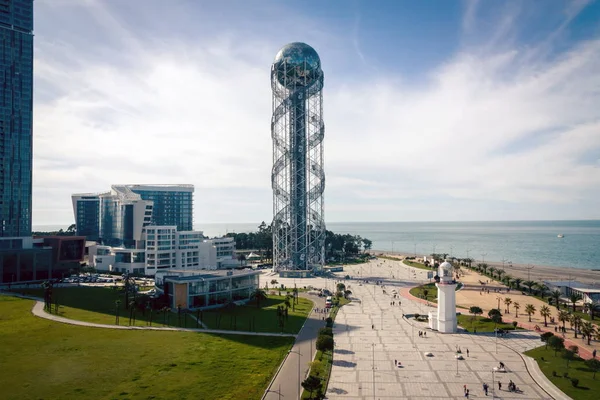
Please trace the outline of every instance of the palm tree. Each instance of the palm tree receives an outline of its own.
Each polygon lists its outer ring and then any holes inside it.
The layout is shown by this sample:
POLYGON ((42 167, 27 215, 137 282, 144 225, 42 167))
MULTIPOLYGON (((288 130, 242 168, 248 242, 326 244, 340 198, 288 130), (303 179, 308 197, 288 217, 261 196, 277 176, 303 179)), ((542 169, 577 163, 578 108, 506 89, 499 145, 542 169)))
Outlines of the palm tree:
POLYGON ((539 296, 543 299, 549 290, 548 286, 542 283, 536 283, 536 287, 538 291, 539 296))
POLYGON ((497 277, 498 275, 498 280, 502 281, 502 275, 506 274, 505 273, 505 270, 504 270, 500 268, 499 267, 496 271, 497 277))
POLYGON ((529 318, 529 322, 531 322, 531 315, 535 313, 536 309, 534 305, 530 304, 526 304, 525 308, 525 312, 527 313, 529 318))
POLYGON ((567 311, 561 310, 560 310, 558 314, 558 320, 563 323, 563 329, 565 329, 565 325, 568 320, 569 322, 570 316, 570 315, 567 311))
POLYGON ((492 266, 488 268, 488 270, 492 278, 493 280, 495 275, 496 269, 496 268, 492 266))
POLYGON ((507 274, 502 278, 502 282, 505 283, 506 286, 510 287, 512 282, 513 278, 511 275, 507 274))
POLYGON ((518 318, 518 311, 520 308, 520 304, 518 302, 514 302, 513 305, 513 306, 515 310, 515 317, 518 318))
POLYGON ((556 289, 550 293, 550 295, 554 300, 555 305, 558 311, 559 309, 560 311, 560 306, 559 301, 560 303, 560 297, 562 296, 562 292, 560 290, 556 289))
POLYGON ((551 312, 549 307, 545 305, 542 305, 539 311, 541 316, 544 318, 544 326, 547 327, 547 318, 551 316, 551 312))
POLYGON ((531 280, 526 280, 528 281, 523 282, 523 285, 527 287, 528 287, 530 295, 532 293, 532 289, 536 284, 536 282, 531 280))
POLYGON ((520 285, 522 281, 523 283, 523 279, 519 278, 515 278, 513 281, 514 285, 515 283, 515 287, 518 291, 520 289, 520 285))
POLYGON ((587 337, 587 344, 590 345, 593 335, 597 333, 596 330, 596 326, 589 321, 584 321, 581 325, 580 329, 582 334, 586 339, 587 337))
POLYGON ((512 302, 512 299, 510 297, 506 297, 504 300, 504 304, 507 306, 506 310, 507 315, 510 311, 509 309, 512 302))
POLYGON ((481 269, 482 269, 484 274, 486 274, 489 267, 487 263, 482 263, 481 265, 481 269))
POLYGON ((465 258, 464 260, 470 270, 472 267, 472 262, 475 261, 471 258, 465 258))
POLYGON ((572 304, 573 310, 573 314, 576 310, 576 303, 584 298, 579 294, 574 292, 572 292, 569 297, 569 299, 572 304))
POLYGON ((255 299, 256 301, 257 308, 261 307, 260 306, 260 301, 267 299, 267 296, 264 290, 258 288, 254 290, 251 295, 251 298, 255 299))
POLYGON ((476 270, 478 271, 482 271, 483 269, 483 263, 477 263, 476 266, 476 270))
POLYGON ((580 316, 576 315, 572 315, 570 320, 572 324, 572 326, 574 330, 574 338, 577 338, 577 334, 580 326, 581 326, 582 322, 582 318, 580 316))

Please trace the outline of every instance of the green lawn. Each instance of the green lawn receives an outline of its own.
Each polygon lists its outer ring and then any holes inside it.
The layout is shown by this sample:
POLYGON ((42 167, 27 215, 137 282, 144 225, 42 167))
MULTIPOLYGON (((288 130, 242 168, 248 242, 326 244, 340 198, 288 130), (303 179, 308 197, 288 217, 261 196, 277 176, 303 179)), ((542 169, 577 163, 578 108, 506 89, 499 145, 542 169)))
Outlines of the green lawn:
MULTIPOLYGON (((251 329, 258 332, 279 332, 276 314, 276 307, 283 304, 285 297, 277 296, 269 296, 268 300, 261 302, 261 308, 257 309, 253 301, 250 305, 237 307, 233 310, 217 309, 201 312, 194 312, 190 314, 183 312, 179 315, 175 312, 168 312, 152 311, 152 326, 178 326, 192 328, 200 327, 194 317, 198 317, 210 328, 228 330, 241 330, 245 331, 251 329), (221 315, 219 322, 217 315, 221 315)), ((89 322, 115 325, 115 300, 120 298, 119 325, 129 325, 129 311, 124 309, 125 299, 124 294, 111 288, 93 287, 80 287, 58 288, 53 289, 53 297, 59 301, 59 315, 67 318, 89 322)), ((300 297, 295 312, 290 310, 287 322, 284 328, 284 333, 297 333, 301 327, 312 306, 312 301, 300 297)), ((147 326, 151 316, 151 312, 145 309, 143 313, 138 310, 135 314, 135 320, 131 325, 140 326, 147 326)), ((43 298, 43 289, 26 289, 18 292, 43 298)))
POLYGON ((434 283, 429 283, 424 285, 418 286, 410 289, 409 293, 416 297, 425 299, 431 302, 437 302, 437 288, 434 283), (427 296, 425 296, 425 290, 427 290, 427 296))
POLYGON ((600 373, 596 373, 596 379, 593 379, 593 372, 589 370, 581 359, 569 362, 568 370, 566 360, 562 359, 560 353, 555 356, 554 351, 550 349, 546 350, 544 345, 540 347, 526 352, 525 354, 535 359, 546 377, 567 395, 574 399, 581 400, 597 400, 600 392, 600 373), (569 378, 579 378, 579 387, 573 387, 571 383, 570 379, 564 377, 564 372, 568 373, 569 378), (553 370, 558 374, 555 378, 553 375, 553 370))
MULTIPOLYGON (((281 330, 278 324, 277 309, 277 305, 284 305, 285 296, 281 296, 269 295, 267 300, 260 301, 260 308, 256 308, 256 302, 252 301, 243 306, 238 306, 232 309, 223 309, 207 310, 202 313, 202 321, 210 328, 215 329, 238 330, 250 330, 258 332, 280 332, 281 330)), ((305 320, 313 305, 312 301, 299 297, 294 311, 290 308, 288 314, 283 330, 284 333, 297 333, 301 328, 305 320)))
POLYGON ((512 323, 502 323, 497 325, 488 318, 479 316, 475 317, 471 315, 466 314, 462 314, 457 316, 457 321, 459 325, 471 332, 476 328, 477 332, 493 332, 496 327, 500 329, 511 330, 515 329, 512 323))
POLYGON ((260 399, 274 372, 291 346, 293 338, 241 336, 237 335, 212 335, 201 333, 146 331, 127 331, 80 327, 58 323, 34 317, 31 313, 33 301, 0 296, 0 358, 4 366, 0 375, 1 398, 6 400, 49 399, 229 399, 260 399))
MULTIPOLYGON (((129 311, 125 309, 125 296, 121 291, 111 288, 82 286, 76 287, 53 288, 53 299, 58 300, 59 306, 59 315, 67 318, 89 322, 104 324, 115 324, 115 303, 117 299, 122 300, 119 309, 119 325, 129 325, 129 311)), ((196 321, 184 314, 179 318, 177 314, 169 312, 165 313, 154 311, 152 315, 153 326, 178 326, 181 321, 181 326, 196 327, 196 321)), ((148 310, 135 312, 135 322, 131 325, 140 326, 146 326, 150 320, 151 314, 148 310)), ((18 292, 43 298, 43 288, 17 290, 18 292)))
POLYGON ((404 260, 403 263, 411 267, 432 271, 432 268, 429 267, 421 263, 416 262, 409 260, 404 260))

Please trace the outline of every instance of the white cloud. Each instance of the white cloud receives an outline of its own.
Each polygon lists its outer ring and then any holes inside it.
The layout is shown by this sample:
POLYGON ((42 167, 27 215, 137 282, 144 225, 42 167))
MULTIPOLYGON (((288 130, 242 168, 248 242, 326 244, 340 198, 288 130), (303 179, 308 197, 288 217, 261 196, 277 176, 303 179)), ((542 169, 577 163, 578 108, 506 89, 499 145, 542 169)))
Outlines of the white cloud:
MULTIPOLYGON (((345 73, 339 64, 323 65, 326 75, 325 91, 327 207, 336 220, 403 219, 426 219, 444 205, 432 201, 423 206, 422 200, 439 196, 465 202, 457 214, 467 219, 472 201, 483 203, 495 200, 523 204, 534 218, 550 218, 537 212, 540 204, 565 204, 563 211, 578 201, 600 195, 600 164, 581 162, 585 155, 600 153, 600 41, 592 40, 574 46, 570 51, 553 60, 535 58, 535 49, 508 48, 492 53, 468 49, 448 59, 445 64, 431 70, 427 84, 411 84, 410 77, 369 75, 354 84, 331 85, 328 76, 345 73)), ((263 221, 271 216, 270 168, 271 163, 269 67, 278 45, 267 39, 237 37, 231 32, 213 38, 139 38, 103 8, 100 21, 126 39, 116 47, 94 49, 96 53, 117 55, 100 61, 68 40, 36 35, 36 92, 35 115, 34 224, 66 223, 72 220, 70 193, 104 191, 113 183, 191 183, 196 185, 196 222, 263 221)), ((473 218, 498 218, 493 208, 486 214, 479 209, 473 218)), ((584 216, 600 218, 598 209, 588 209, 584 216)), ((554 218, 574 216, 566 212, 554 218)))

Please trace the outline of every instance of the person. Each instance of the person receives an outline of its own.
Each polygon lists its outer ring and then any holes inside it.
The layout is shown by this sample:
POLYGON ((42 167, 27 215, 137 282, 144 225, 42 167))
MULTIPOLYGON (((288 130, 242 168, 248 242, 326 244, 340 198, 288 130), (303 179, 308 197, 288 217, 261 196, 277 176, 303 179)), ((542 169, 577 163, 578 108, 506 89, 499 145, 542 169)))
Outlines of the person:
POLYGON ((503 362, 499 362, 500 369, 504 369, 505 368, 505 364, 503 362))
POLYGON ((463 388, 465 395, 467 391, 467 388, 466 383, 463 388))
POLYGON ((466 351, 468 358, 469 356, 469 350, 467 347, 466 351))
POLYGON ((592 353, 594 359, 595 358, 596 358, 597 351, 595 348, 592 353))
POLYGON ((468 400, 469 396, 469 389, 467 389, 465 393, 465 396, 468 400))
POLYGON ((486 396, 488 395, 488 387, 487 383, 483 383, 483 390, 486 396))
POLYGON ((372 329, 374 329, 374 324, 372 324, 372 329))
POLYGON ((502 385, 501 381, 498 381, 498 389, 499 391, 502 390, 502 385))
POLYGON ((393 360, 395 361, 395 365, 396 367, 398 363, 397 360, 393 360))

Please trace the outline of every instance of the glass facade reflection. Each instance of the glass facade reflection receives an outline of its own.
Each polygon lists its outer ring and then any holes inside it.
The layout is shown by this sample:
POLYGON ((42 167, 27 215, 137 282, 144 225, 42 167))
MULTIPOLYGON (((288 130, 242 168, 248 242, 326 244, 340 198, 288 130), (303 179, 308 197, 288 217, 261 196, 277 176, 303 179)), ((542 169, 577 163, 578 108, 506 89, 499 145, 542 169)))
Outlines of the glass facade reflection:
POLYGON ((153 203, 152 225, 167 226, 176 226, 178 231, 193 231, 193 186, 189 185, 175 186, 164 186, 164 187, 148 185, 130 185, 131 191, 140 195, 143 200, 152 201, 153 203))
POLYGON ((32 171, 32 116, 33 68, 33 0, 1 0, 0 5, 0 237, 27 236, 31 235, 32 171))

